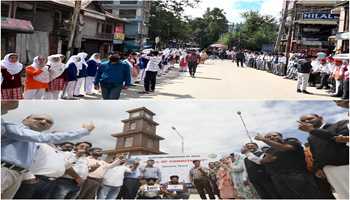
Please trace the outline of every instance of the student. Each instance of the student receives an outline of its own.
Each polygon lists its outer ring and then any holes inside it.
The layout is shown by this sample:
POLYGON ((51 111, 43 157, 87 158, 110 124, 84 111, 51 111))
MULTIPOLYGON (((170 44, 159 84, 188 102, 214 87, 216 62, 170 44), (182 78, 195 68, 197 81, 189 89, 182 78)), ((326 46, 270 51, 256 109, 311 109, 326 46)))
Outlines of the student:
POLYGON ((1 96, 2 100, 12 100, 23 99, 23 95, 21 77, 21 73, 23 70, 23 66, 18 60, 18 55, 15 53, 8 53, 1 62, 1 70, 2 80, 3 78, 1 85, 1 96))

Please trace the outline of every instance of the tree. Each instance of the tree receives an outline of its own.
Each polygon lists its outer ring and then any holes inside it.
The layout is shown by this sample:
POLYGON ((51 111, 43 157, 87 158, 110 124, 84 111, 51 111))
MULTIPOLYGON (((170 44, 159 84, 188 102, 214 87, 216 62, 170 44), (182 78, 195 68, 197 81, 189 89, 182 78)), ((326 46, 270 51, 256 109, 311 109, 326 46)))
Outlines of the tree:
POLYGON ((240 48, 244 48, 252 50, 260 50, 264 44, 270 44, 274 42, 277 36, 278 25, 273 17, 269 16, 260 15, 257 11, 249 11, 242 14, 242 17, 244 17, 244 23, 236 24, 236 29, 234 33, 230 35, 230 37, 226 36, 226 38, 222 38, 221 41, 228 45, 231 44, 240 48))
POLYGON ((221 35, 227 32, 228 28, 228 21, 223 10, 218 8, 210 9, 208 8, 205 13, 201 18, 197 18, 191 21, 190 22, 191 27, 192 29, 193 37, 192 39, 197 42, 200 46, 202 48, 208 47, 209 45, 218 41, 221 35))
POLYGON ((169 41, 174 40, 184 42, 190 39, 190 34, 191 29, 189 25, 188 19, 183 15, 184 7, 188 6, 193 7, 195 4, 200 2, 200 0, 181 0, 183 1, 175 0, 156 0, 151 2, 151 10, 150 14, 151 14, 149 26, 149 34, 150 38, 154 41, 156 37, 160 37, 164 47, 169 41))

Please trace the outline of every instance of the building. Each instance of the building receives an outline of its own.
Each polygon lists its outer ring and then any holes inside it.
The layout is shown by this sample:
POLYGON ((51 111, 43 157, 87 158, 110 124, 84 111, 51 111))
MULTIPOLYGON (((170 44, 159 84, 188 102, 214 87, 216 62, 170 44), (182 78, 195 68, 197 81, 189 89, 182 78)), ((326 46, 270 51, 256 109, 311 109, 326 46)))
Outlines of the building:
MULTIPOLYGON (((38 55, 42 55, 46 56, 54 54, 60 53, 65 55, 68 49, 68 43, 71 35, 70 28, 71 21, 75 5, 75 2, 70 0, 50 0, 46 1, 1 1, 2 20, 1 29, 1 41, 2 43, 1 48, 2 58, 6 53, 13 52, 18 52, 20 61, 25 64, 31 63, 33 58, 38 55)), ((125 21, 120 19, 105 11, 102 5, 98 1, 82 0, 80 14, 74 45, 74 53, 81 51, 85 51, 90 54, 100 52, 103 56, 107 56, 108 52, 113 48, 113 43, 115 35, 115 27, 124 26, 125 21)))
POLYGON ((314 55, 318 52, 322 51, 330 53, 335 47, 333 43, 328 40, 328 38, 336 33, 338 29, 338 23, 339 15, 332 13, 332 9, 341 1, 331 0, 284 0, 284 5, 283 16, 281 22, 280 32, 281 36, 278 41, 278 50, 281 52, 302 52, 310 55, 314 55))
POLYGON ((339 25, 337 34, 330 37, 329 40, 333 42, 336 47, 335 49, 336 53, 349 53, 349 41, 350 37, 349 26, 349 3, 350 2, 346 1, 338 4, 336 6, 332 11, 332 13, 339 14, 339 25))
POLYGON ((164 139, 156 134, 156 128, 159 124, 153 120, 155 114, 151 111, 144 107, 142 107, 127 111, 129 114, 129 118, 122 121, 124 125, 121 133, 112 134, 117 140, 116 144, 116 148, 113 150, 108 150, 104 152, 110 157, 117 154, 141 155, 164 154, 164 153, 160 151, 160 141, 164 139))
POLYGON ((136 50, 143 49, 147 43, 149 30, 148 31, 149 16, 150 18, 151 1, 137 0, 133 1, 125 0, 118 1, 104 1, 103 4, 105 8, 109 11, 111 11, 114 16, 125 19, 128 23, 125 26, 125 39, 124 44, 125 46, 124 51, 132 50, 136 50))

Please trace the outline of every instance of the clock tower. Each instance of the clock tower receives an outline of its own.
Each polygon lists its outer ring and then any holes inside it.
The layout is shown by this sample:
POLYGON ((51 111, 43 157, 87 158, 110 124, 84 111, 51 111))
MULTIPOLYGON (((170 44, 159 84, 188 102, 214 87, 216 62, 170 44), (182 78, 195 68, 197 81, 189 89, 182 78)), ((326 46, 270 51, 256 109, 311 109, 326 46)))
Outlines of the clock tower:
POLYGON ((160 154, 164 154, 160 149, 159 145, 160 141, 164 139, 156 134, 156 128, 159 124, 153 120, 154 113, 146 108, 142 107, 127 111, 129 114, 129 118, 121 121, 124 125, 121 133, 112 134, 113 137, 117 138, 116 148, 105 152, 110 156, 117 154, 124 154, 126 153, 130 155, 139 155, 160 154))

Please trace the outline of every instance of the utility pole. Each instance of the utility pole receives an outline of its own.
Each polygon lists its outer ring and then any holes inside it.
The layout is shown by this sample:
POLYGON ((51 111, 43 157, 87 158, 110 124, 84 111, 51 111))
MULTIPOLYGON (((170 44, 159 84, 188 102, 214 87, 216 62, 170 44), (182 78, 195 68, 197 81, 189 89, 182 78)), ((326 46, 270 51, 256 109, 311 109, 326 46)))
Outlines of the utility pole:
POLYGON ((281 23, 279 27, 279 30, 277 38, 275 45, 274 52, 278 52, 280 50, 279 45, 280 47, 280 42, 284 31, 283 30, 285 26, 286 19, 288 14, 289 0, 284 0, 284 7, 282 17, 281 23))
POLYGON ((71 55, 73 48, 73 44, 75 36, 78 20, 80 15, 81 5, 81 0, 76 0, 75 3, 74 11, 72 16, 72 20, 70 26, 70 37, 68 45, 68 50, 66 54, 66 57, 68 60, 71 55))

